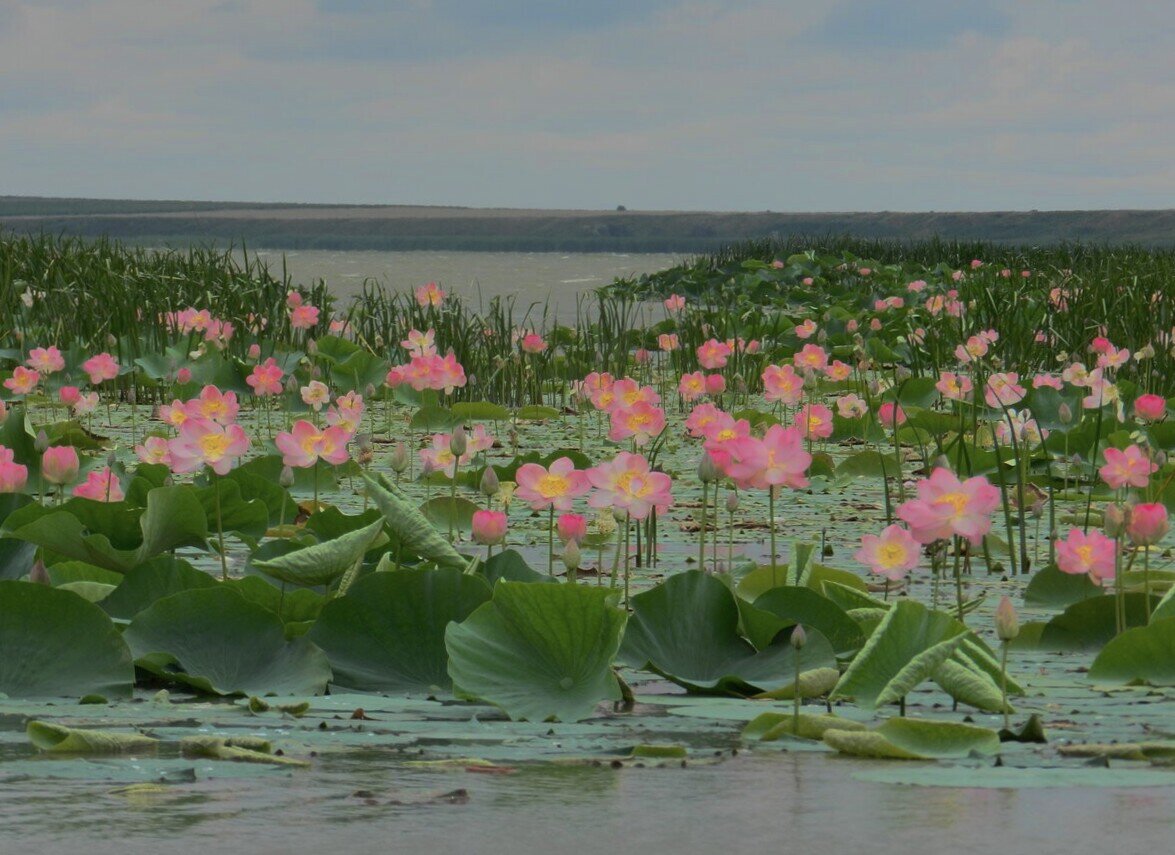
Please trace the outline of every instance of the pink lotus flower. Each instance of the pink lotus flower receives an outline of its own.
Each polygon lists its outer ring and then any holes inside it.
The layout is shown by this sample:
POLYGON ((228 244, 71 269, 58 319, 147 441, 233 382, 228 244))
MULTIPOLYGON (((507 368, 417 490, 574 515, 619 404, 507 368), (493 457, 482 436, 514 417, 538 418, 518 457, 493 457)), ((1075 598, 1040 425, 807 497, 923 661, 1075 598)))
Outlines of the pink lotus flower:
POLYGON ((1136 445, 1129 445, 1125 451, 1110 447, 1103 450, 1106 462, 1098 471, 1100 476, 1107 485, 1116 490, 1128 486, 1143 488, 1147 486, 1151 474, 1158 470, 1158 466, 1148 458, 1141 448, 1136 445))
POLYGON ((980 475, 961 482, 950 470, 940 467, 934 470, 929 478, 917 483, 917 498, 907 501, 898 508, 897 515, 908 524, 915 539, 924 544, 957 535, 977 544, 991 528, 991 514, 1000 504, 1000 491, 980 475))
POLYGON ((523 352, 531 354, 538 354, 548 350, 548 344, 541 335, 532 332, 525 335, 521 338, 520 346, 523 352))
POLYGON ((76 449, 71 446, 54 446, 45 450, 42 456, 42 477, 51 484, 62 485, 70 483, 76 479, 80 468, 80 463, 76 449))
POLYGON ((491 510, 477 510, 472 517, 472 536, 474 541, 482 545, 490 546, 502 543, 505 539, 508 527, 508 518, 504 512, 491 510))
POLYGON ((53 345, 47 348, 31 348, 29 358, 25 361, 28 366, 43 375, 48 375, 65 369, 65 360, 59 349, 53 345))
POLYGON ((323 406, 329 403, 330 399, 330 392, 328 387, 320 381, 316 380, 311 380, 308 385, 301 388, 300 393, 302 401, 316 412, 320 411, 323 406))
POLYGON ((920 543, 905 529, 896 525, 890 525, 884 529, 880 535, 863 535, 861 548, 854 553, 854 558, 859 562, 868 566, 871 571, 891 581, 899 581, 918 566, 921 553, 920 543))
POLYGON ((79 416, 93 412, 97 407, 99 403, 99 397, 97 392, 91 392, 79 395, 78 399, 72 406, 74 413, 79 416))
POLYGON ((278 395, 282 393, 282 381, 285 373, 272 356, 263 363, 254 366, 250 374, 246 379, 246 383, 252 388, 254 395, 261 397, 278 395))
POLYGON ((118 479, 109 466, 98 470, 92 470, 88 475, 85 481, 73 488, 72 493, 74 497, 100 502, 120 502, 126 499, 118 479))
POLYGON ((58 393, 59 401, 68 406, 74 406, 81 397, 81 393, 79 387, 69 385, 60 387, 58 393))
POLYGON ((850 393, 836 399, 837 412, 842 418, 849 419, 859 418, 868 412, 868 406, 866 402, 856 394, 850 393))
POLYGON ((700 366, 707 370, 713 370, 725 367, 732 350, 731 346, 724 342, 712 338, 697 347, 696 353, 700 366))
POLYGON ((679 347, 679 339, 677 334, 673 333, 663 333, 658 336, 658 348, 663 351, 667 352, 676 351, 679 347))
MULTIPOLYGON (((572 513, 567 513, 559 516, 556 523, 557 535, 564 544, 573 541, 580 543, 587 534, 587 521, 584 516, 572 513)), ((589 471, 589 481, 591 476, 589 471)))
POLYGON ((596 490, 588 499, 589 505, 596 508, 609 508, 626 513, 634 519, 643 521, 655 508, 658 513, 664 513, 672 502, 671 488, 673 480, 664 473, 650 471, 649 463, 642 455, 625 452, 621 452, 611 461, 587 470, 587 478, 596 490))
POLYGON ((612 410, 610 417, 611 425, 608 436, 611 441, 617 442, 631 437, 637 446, 643 446, 663 431, 667 422, 664 410, 643 401, 638 401, 629 407, 618 407, 612 410))
POLYGON ((684 308, 686 303, 685 297, 677 294, 673 294, 664 300, 664 305, 667 311, 671 313, 681 312, 684 308))
POLYGON ((192 376, 191 369, 184 367, 177 370, 176 377, 176 382, 182 385, 191 382, 192 376))
POLYGON ((320 311, 318 307, 313 306, 306 304, 295 307, 290 310, 290 325, 292 329, 299 330, 305 330, 313 328, 318 323, 320 311))
POLYGON ((622 407, 631 407, 639 402, 654 406, 660 404, 660 397, 652 386, 643 386, 634 379, 624 378, 616 381, 612 386, 612 390, 615 396, 611 409, 622 407))
POLYGON ((1140 546, 1147 546, 1159 543, 1168 532, 1170 528, 1166 506, 1160 503, 1142 503, 1134 506, 1131 510, 1127 533, 1134 544, 1140 546))
POLYGON ((207 419, 221 425, 228 425, 235 422, 239 411, 239 406, 235 392, 230 391, 223 394, 215 385, 205 385, 198 397, 191 399, 184 406, 189 419, 207 419))
POLYGON ((94 385, 116 378, 119 372, 119 365, 116 359, 109 353, 100 353, 83 362, 82 367, 89 377, 90 383, 94 385))
POLYGON ((38 372, 22 366, 16 366, 11 377, 3 381, 3 386, 15 395, 26 395, 32 393, 36 388, 40 380, 40 376, 38 372))
POLYGON ((141 462, 149 464, 161 464, 171 468, 172 462, 169 443, 167 439, 157 436, 150 436, 145 438, 143 443, 134 448, 136 455, 141 462))
POLYGON ((177 473, 193 472, 207 464, 217 475, 226 475, 248 450, 250 441, 240 425, 223 426, 206 419, 190 419, 180 426, 178 436, 168 442, 172 460, 172 470, 177 473))
POLYGON ((1158 421, 1165 417, 1167 408, 1166 401, 1162 396, 1155 394, 1144 394, 1136 399, 1134 403, 1134 412, 1137 419, 1151 421, 1158 421))
POLYGON ((796 417, 796 424, 800 429, 805 439, 811 440, 816 438, 823 439, 828 438, 832 434, 834 426, 832 411, 826 406, 821 404, 809 404, 801 408, 796 417))
POLYGON ((809 486, 805 474, 812 461, 812 456, 803 450, 803 437, 797 428, 772 425, 762 439, 747 436, 733 441, 727 445, 730 456, 729 462, 722 467, 727 475, 733 479, 739 487, 762 489, 785 486, 797 489, 809 486))
POLYGON ((0 493, 15 493, 21 491, 27 482, 28 470, 25 465, 16 463, 14 452, 5 446, 0 445, 0 493))
POLYGON ((390 369, 387 374, 384 382, 387 387, 394 389, 403 384, 406 380, 405 369, 401 366, 395 366, 390 369))
POLYGON ((167 424, 177 428, 189 419, 189 415, 187 405, 177 399, 170 404, 162 404, 158 409, 157 414, 159 419, 167 424))
POLYGON ((817 344, 805 344, 800 351, 793 356, 793 363, 797 369, 815 372, 823 371, 828 364, 828 356, 825 350, 817 344))
POLYGON ((436 307, 441 305, 445 298, 446 294, 439 286, 436 282, 430 282, 415 289, 415 298, 417 303, 421 308, 436 307))
POLYGON ((1076 575, 1088 574, 1095 583, 1100 584, 1104 581, 1113 579, 1115 574, 1115 541, 1098 531, 1090 531, 1087 535, 1077 528, 1070 528, 1067 538, 1056 541, 1056 558, 1058 569, 1065 573, 1076 575))
POLYGON ((259 343, 252 343, 247 350, 247 358, 253 361, 260 359, 261 353, 261 348, 259 343))
POLYGON ((935 387, 945 399, 963 402, 970 400, 973 392, 973 381, 967 376, 950 372, 943 372, 935 387))
POLYGON ((828 365, 824 370, 825 376, 829 379, 835 382, 841 382, 847 380, 852 374, 852 370, 851 366, 839 360, 835 360, 828 365))
POLYGON ((816 333, 818 328, 816 322, 811 319, 806 319, 804 322, 794 328, 794 332, 799 339, 804 340, 808 339, 816 333))
POLYGON ((749 422, 745 419, 736 420, 729 414, 719 411, 719 416, 705 425, 704 430, 705 441, 704 448, 714 463, 724 472, 731 458, 731 444, 744 438, 749 438, 751 434, 749 422))
POLYGON ((529 503, 533 510, 552 508, 557 511, 570 511, 574 499, 585 494, 592 488, 585 472, 576 469, 572 460, 567 457, 560 457, 547 468, 535 463, 526 463, 519 467, 515 477, 517 487, 514 496, 529 503))
POLYGON ((1004 408, 1013 406, 1023 399, 1026 393, 1026 389, 1018 383, 1019 375, 1015 373, 997 373, 990 376, 985 387, 984 395, 986 404, 992 408, 1004 408))
POLYGON ((795 372, 793 366, 789 365, 779 366, 769 365, 763 371, 762 378, 764 385, 764 397, 769 402, 780 402, 790 406, 801 401, 804 378, 795 372))
POLYGON ((406 339, 401 341, 401 347, 407 350, 410 357, 431 357, 436 355, 435 338, 435 332, 432 328, 423 333, 413 328, 408 334, 406 339))
POLYGON ((705 394, 705 374, 701 371, 697 371, 692 373, 683 374, 679 382, 678 390, 679 394, 684 401, 688 403, 693 401, 705 394))
POLYGON ((283 465, 299 468, 314 467, 319 459, 333 465, 340 465, 350 457, 346 446, 352 435, 343 428, 338 426, 328 427, 321 430, 308 420, 297 420, 290 431, 278 433, 274 441, 278 449, 283 453, 283 465))
POLYGON ((713 396, 721 395, 725 391, 726 385, 725 378, 720 374, 711 374, 705 376, 704 383, 706 394, 713 396))
POLYGON ((714 423, 723 417, 731 418, 713 404, 707 402, 696 406, 692 409, 684 424, 688 434, 694 437, 699 438, 705 435, 707 425, 714 423))

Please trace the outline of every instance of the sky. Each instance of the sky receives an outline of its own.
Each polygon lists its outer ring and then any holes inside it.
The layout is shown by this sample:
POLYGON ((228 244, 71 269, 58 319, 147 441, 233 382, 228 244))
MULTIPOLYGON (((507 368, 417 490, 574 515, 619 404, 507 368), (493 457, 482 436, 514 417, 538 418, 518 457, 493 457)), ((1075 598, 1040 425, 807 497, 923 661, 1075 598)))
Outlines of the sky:
POLYGON ((1175 5, 1160 0, 346 0, 0 0, 0 195, 441 205, 642 210, 901 211, 1158 208, 1175 206, 1175 5))

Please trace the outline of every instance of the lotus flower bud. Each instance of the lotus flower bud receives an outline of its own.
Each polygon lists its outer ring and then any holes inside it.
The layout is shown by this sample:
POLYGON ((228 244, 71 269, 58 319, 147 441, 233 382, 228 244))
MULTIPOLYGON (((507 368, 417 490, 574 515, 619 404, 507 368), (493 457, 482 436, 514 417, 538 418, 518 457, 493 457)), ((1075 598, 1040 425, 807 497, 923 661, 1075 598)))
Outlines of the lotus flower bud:
POLYGON ((374 384, 368 383, 365 387, 364 393, 366 398, 374 398, 377 390, 374 384))
POLYGON ((376 334, 374 338, 374 345, 377 350, 382 350, 386 344, 385 340, 381 334, 376 334))
POLYGON ((1129 507, 1119 503, 1112 503, 1105 508, 1104 515, 1104 530, 1106 535, 1113 538, 1118 538, 1124 533, 1130 522, 1131 515, 1129 507))
POLYGON ((106 336, 107 346, 112 349, 118 346, 118 341, 116 337, 111 333, 106 336))
POLYGON ((35 561, 30 569, 29 578, 29 582, 46 586, 51 586, 52 582, 42 561, 39 559, 35 561))
POLYGON ((1073 412, 1070 406, 1063 401, 1058 408, 1058 417, 1061 423, 1066 425, 1072 423, 1073 419, 1073 412))
POLYGON ((587 532, 587 519, 581 515, 570 513, 566 513, 559 516, 556 525, 557 534, 563 543, 567 543, 582 540, 587 532))
POLYGON ((75 480, 79 472, 80 462, 76 450, 71 446, 56 446, 45 449, 42 455, 42 477, 51 484, 62 485, 70 483, 75 480))
POLYGON ((718 468, 709 453, 705 452, 700 460, 698 468, 698 476, 703 484, 708 484, 717 480, 720 475, 718 468))
POLYGON ((995 611, 995 625, 998 638, 1002 641, 1007 642, 1016 638, 1019 633, 1018 615, 1010 598, 1005 594, 1001 599, 995 611))
POLYGON ((491 466, 487 466, 483 472, 480 481, 479 488, 481 493, 488 497, 492 497, 498 493, 500 486, 500 482, 495 469, 491 466))
POLYGON ((390 463, 392 469, 397 473, 402 473, 407 470, 410 462, 407 448, 403 442, 399 442, 394 449, 390 463))
POLYGON ((293 468, 287 465, 282 468, 279 477, 278 482, 281 487, 288 489, 294 485, 295 479, 295 474, 293 468))
POLYGON ((106 462, 108 467, 113 468, 117 463, 117 455, 113 450, 107 454, 106 462))
POLYGON ((1170 529, 1168 514, 1165 505, 1158 503, 1143 503, 1136 505, 1131 509, 1127 532, 1132 542, 1138 546, 1149 546, 1159 543, 1170 529))
POLYGON ((49 440, 46 432, 43 428, 38 431, 34 443, 34 448, 38 454, 42 454, 49 448, 49 440))
POLYGON ((508 525, 508 517, 503 511, 479 510, 473 513, 472 522, 472 534, 474 541, 480 544, 489 546, 504 542, 508 525))
POLYGON ((725 502, 725 506, 728 513, 733 514, 738 510, 740 502, 738 493, 733 491, 726 493, 725 502))
POLYGON ((308 339, 306 346, 306 350, 308 355, 313 356, 317 355, 318 351, 318 347, 317 343, 315 339, 308 339))
POLYGON ((806 644, 807 639, 806 634, 801 624, 797 624, 791 634, 790 639, 791 646, 797 650, 802 649, 806 644))
POLYGON ((581 559, 580 550, 575 539, 567 541, 562 554, 562 560, 564 565, 568 571, 573 573, 579 568, 581 559))
POLYGON ((467 439, 465 431, 463 427, 459 425, 453 431, 450 437, 450 450, 455 457, 459 458, 466 453, 467 447, 467 439))
POLYGON ((190 368, 184 367, 177 370, 176 375, 176 382, 180 384, 186 384, 191 382, 192 376, 190 368))

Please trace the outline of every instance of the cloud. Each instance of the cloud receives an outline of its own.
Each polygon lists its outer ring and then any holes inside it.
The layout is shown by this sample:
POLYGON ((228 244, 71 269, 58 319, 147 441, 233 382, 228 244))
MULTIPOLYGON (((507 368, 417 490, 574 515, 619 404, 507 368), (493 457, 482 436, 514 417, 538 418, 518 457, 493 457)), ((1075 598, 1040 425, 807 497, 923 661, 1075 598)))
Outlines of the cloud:
POLYGON ((3 192, 34 194, 531 206, 807 210, 919 210, 1168 205, 1175 183, 1163 146, 1175 133, 1175 73, 1164 38, 1162 9, 1127 16, 1103 0, 912 2, 765 0, 657 0, 622 3, 419 0, 225 0, 0 2, 0 161, 6 165, 3 192))

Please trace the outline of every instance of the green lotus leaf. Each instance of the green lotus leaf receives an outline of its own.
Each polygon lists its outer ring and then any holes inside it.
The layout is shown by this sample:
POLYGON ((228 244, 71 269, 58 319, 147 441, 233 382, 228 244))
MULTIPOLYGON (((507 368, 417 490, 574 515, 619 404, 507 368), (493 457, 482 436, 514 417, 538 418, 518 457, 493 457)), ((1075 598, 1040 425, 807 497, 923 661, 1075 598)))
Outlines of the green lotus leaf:
POLYGON ((307 637, 327 654, 333 672, 332 685, 367 691, 447 691, 451 684, 444 633, 449 622, 460 622, 491 597, 491 588, 482 578, 451 568, 425 569, 412 568, 369 575, 352 586, 345 596, 329 601, 307 637))
POLYGON ((162 598, 190 589, 214 587, 219 583, 209 574, 195 568, 186 561, 169 556, 160 556, 129 571, 111 594, 102 601, 101 608, 113 618, 129 621, 140 612, 162 598))
POLYGON ((773 588, 756 599, 750 609, 742 608, 744 624, 748 630, 748 637, 760 650, 768 645, 783 628, 798 623, 817 630, 826 637, 836 653, 842 655, 855 651, 864 644, 865 637, 860 628, 838 605, 810 588, 795 586, 773 588), (751 634, 752 623, 755 627, 755 634, 751 634), (770 618, 764 621, 763 614, 770 618))
POLYGON ((747 695, 770 691, 794 684, 798 657, 801 672, 835 665, 835 657, 827 639, 816 629, 809 632, 806 646, 797 652, 786 637, 760 651, 738 633, 739 609, 729 588, 713 576, 695 570, 672 575, 657 587, 632 597, 632 612, 620 657, 628 665, 654 671, 692 691, 747 695))
POLYGON ((112 754, 141 752, 153 749, 159 744, 159 740, 137 733, 131 733, 73 728, 47 722, 32 720, 26 725, 26 734, 35 747, 48 753, 59 754, 112 754))
POLYGON ((252 566, 265 574, 282 581, 311 587, 330 584, 358 565, 367 551, 374 546, 382 532, 384 521, 381 517, 364 527, 332 539, 293 551, 268 560, 254 561, 252 566))
POLYGON ((892 759, 922 759, 967 757, 975 753, 991 755, 1001 750, 998 733, 987 728, 951 722, 931 721, 907 718, 891 718, 875 729, 867 731, 830 730, 823 735, 824 742, 840 752, 857 756, 892 759))
POLYGON ((1175 617, 1164 617, 1144 626, 1128 629, 1108 642, 1095 659, 1088 673, 1089 678, 1100 683, 1146 683, 1157 686, 1175 686, 1175 617))
POLYGON ((323 692, 332 674, 325 653, 303 636, 287 642, 281 621, 273 612, 247 600, 226 585, 210 588, 189 589, 164 598, 137 614, 123 634, 138 666, 158 675, 219 695, 315 695, 323 692))
POLYGON ((401 544, 422 558, 431 561, 440 567, 448 567, 464 570, 470 562, 458 552, 399 490, 382 479, 364 473, 363 477, 368 494, 383 514, 389 528, 401 544))
POLYGON ((457 695, 478 698, 501 707, 512 719, 576 721, 589 717, 600 701, 621 699, 621 691, 612 667, 626 620, 626 613, 615 605, 615 595, 603 588, 567 584, 549 585, 498 581, 492 599, 475 610, 463 623, 451 623, 444 636, 449 656, 449 672, 457 695))
POLYGON ((1065 608, 1083 600, 1103 595, 1102 590, 1090 580, 1087 574, 1069 574, 1061 572, 1054 564, 1049 564, 1034 574, 1024 592, 1024 602, 1028 607, 1049 608, 1065 608))
POLYGON ((864 731, 867 726, 853 720, 833 715, 819 715, 800 713, 799 718, 799 726, 797 731, 794 715, 790 713, 764 712, 749 722, 743 730, 741 735, 744 740, 767 741, 774 741, 783 736, 796 736, 800 738, 817 740, 822 739, 825 732, 834 729, 848 731, 864 731))
POLYGON ((898 701, 926 679, 930 679, 966 638, 967 628, 947 613, 929 610, 918 602, 904 600, 895 604, 886 614, 843 675, 832 697, 849 697, 868 709, 898 701))
POLYGON ((92 694, 108 697, 125 697, 130 695, 134 678, 131 652, 109 617, 98 607, 72 592, 18 581, 0 581, 0 694, 14 698, 75 697, 92 694))
MULTIPOLYGON (((1061 614, 1048 621, 1041 633, 1038 649, 1068 652, 1099 650, 1117 635, 1115 620, 1116 601, 1114 596, 1102 595, 1074 603, 1061 614)), ((1147 621, 1145 595, 1138 593, 1129 593, 1124 595, 1127 628, 1144 625, 1147 621)), ((1152 603, 1157 602, 1157 598, 1152 597, 1152 603)))

